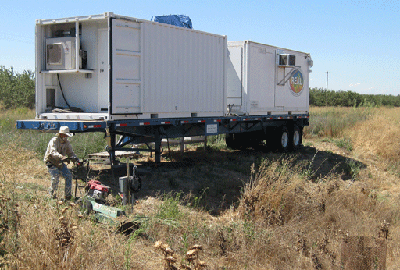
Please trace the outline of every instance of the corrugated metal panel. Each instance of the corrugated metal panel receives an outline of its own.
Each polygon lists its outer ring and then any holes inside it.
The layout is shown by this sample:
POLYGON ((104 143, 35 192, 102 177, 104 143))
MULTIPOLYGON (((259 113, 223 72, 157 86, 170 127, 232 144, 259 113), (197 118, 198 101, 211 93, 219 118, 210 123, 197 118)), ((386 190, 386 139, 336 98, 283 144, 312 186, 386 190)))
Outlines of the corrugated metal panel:
POLYGON ((141 111, 141 56, 141 29, 140 24, 124 20, 115 19, 112 23, 112 57, 113 61, 112 72, 112 78, 113 82, 112 87, 112 114, 119 114, 140 113, 141 111))
POLYGON ((225 42, 224 37, 189 30, 156 23, 142 23, 144 46, 142 51, 144 68, 143 81, 143 113, 176 114, 182 114, 189 116, 193 113, 212 113, 216 115, 223 115, 225 109, 223 105, 224 93, 224 64, 225 42))
POLYGON ((248 48, 247 57, 249 58, 248 65, 248 69, 249 71, 247 76, 248 82, 248 110, 252 112, 260 112, 271 111, 274 109, 275 75, 275 47, 252 43, 248 43, 248 48))

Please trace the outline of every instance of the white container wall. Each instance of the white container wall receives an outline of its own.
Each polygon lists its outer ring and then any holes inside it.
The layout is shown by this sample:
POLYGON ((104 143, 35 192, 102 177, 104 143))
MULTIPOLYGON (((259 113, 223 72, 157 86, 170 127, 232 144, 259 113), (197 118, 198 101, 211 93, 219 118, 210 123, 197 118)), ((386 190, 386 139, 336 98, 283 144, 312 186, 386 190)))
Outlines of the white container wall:
POLYGON ((227 44, 226 37, 180 27, 116 15, 111 13, 98 15, 49 20, 38 20, 36 26, 36 105, 38 118, 53 119, 134 119, 206 116, 223 116, 226 112, 226 58, 227 44), (68 106, 80 108, 79 112, 75 109, 57 112, 53 108, 68 108, 68 106))
POLYGON ((231 114, 248 115, 285 114, 290 113, 294 114, 308 112, 309 104, 309 69, 312 64, 311 58, 308 54, 249 41, 244 41, 240 42, 228 42, 227 85, 227 104, 231 114), (295 59, 293 63, 283 64, 279 62, 280 57, 286 57, 290 55, 291 59, 295 59))
POLYGON ((226 38, 201 32, 190 31, 184 28, 172 27, 166 24, 152 23, 143 24, 144 29, 143 34, 144 42, 143 67, 144 73, 143 112, 149 113, 158 111, 173 114, 182 113, 182 116, 189 116, 193 113, 205 116, 217 116, 224 115, 226 108, 225 100, 226 96, 225 77, 226 38))

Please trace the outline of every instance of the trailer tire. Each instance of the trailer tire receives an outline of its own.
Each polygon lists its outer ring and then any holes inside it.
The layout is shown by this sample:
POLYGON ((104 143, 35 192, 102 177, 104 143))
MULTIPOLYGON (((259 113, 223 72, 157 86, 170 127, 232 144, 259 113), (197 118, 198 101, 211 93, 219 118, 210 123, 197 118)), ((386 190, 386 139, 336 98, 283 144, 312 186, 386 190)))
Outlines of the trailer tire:
POLYGON ((278 134, 278 146, 279 150, 283 152, 287 152, 289 150, 290 146, 290 135, 288 130, 286 126, 283 126, 278 134))
POLYGON ((291 139, 290 143, 292 150, 298 150, 300 147, 302 143, 302 131, 296 124, 293 128, 290 138, 291 139))

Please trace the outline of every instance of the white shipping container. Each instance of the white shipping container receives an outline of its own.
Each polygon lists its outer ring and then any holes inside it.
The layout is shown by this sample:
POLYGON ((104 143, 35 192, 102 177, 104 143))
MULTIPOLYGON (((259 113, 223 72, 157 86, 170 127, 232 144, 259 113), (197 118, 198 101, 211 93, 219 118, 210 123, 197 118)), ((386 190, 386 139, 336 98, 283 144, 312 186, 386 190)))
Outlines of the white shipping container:
POLYGON ((241 115, 296 114, 308 113, 309 109, 309 75, 312 62, 310 55, 306 53, 285 49, 249 41, 241 41, 239 42, 228 42, 227 85, 227 103, 230 113, 241 115))
POLYGON ((44 119, 134 119, 188 117, 199 116, 223 116, 226 112, 226 60, 227 43, 226 36, 217 35, 195 30, 128 17, 119 16, 112 13, 106 13, 99 15, 43 20, 36 21, 36 103, 37 117, 44 119), (69 106, 81 109, 81 111, 56 112, 53 108, 68 108, 69 106))

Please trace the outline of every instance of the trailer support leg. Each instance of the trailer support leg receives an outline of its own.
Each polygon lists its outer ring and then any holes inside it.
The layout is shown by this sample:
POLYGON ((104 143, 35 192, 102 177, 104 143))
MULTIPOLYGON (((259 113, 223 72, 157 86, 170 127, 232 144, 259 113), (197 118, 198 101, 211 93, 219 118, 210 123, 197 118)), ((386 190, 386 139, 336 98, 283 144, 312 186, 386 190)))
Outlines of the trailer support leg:
POLYGON ((184 137, 181 137, 180 140, 180 152, 181 154, 184 153, 185 146, 185 142, 184 137))
POLYGON ((115 154, 116 142, 116 135, 115 133, 111 133, 110 136, 111 148, 110 146, 109 153, 110 161, 111 165, 116 165, 116 158, 115 154))
POLYGON ((158 129, 156 129, 155 134, 155 163, 160 163, 161 161, 161 155, 160 151, 161 147, 161 140, 160 133, 158 129))

